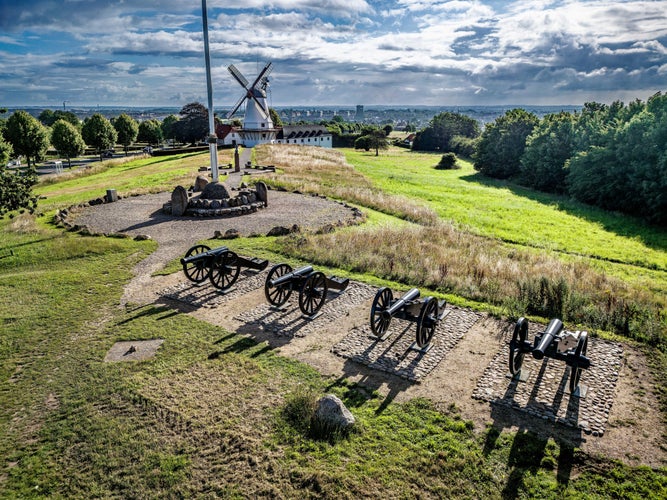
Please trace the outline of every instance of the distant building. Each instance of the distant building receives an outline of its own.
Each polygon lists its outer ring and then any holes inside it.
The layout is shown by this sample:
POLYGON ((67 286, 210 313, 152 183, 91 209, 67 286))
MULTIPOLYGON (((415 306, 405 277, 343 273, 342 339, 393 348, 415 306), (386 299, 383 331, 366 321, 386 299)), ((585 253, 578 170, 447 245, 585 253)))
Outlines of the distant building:
POLYGON ((219 145, 230 146, 242 145, 243 142, 241 134, 241 129, 228 124, 216 124, 216 131, 217 141, 219 145))
POLYGON ((299 125, 295 126, 283 126, 278 132, 276 136, 275 143, 280 144, 292 144, 310 146, 316 146, 328 148, 332 148, 332 135, 325 127, 317 125, 299 125))
POLYGON ((357 122, 363 122, 364 120, 364 106, 362 105, 357 105, 356 107, 355 120, 357 122))
POLYGON ((275 129, 275 137, 267 138, 261 138, 248 145, 246 131, 238 127, 226 124, 219 124, 216 128, 216 133, 219 145, 230 146, 242 145, 248 147, 253 147, 254 145, 267 143, 276 144, 292 144, 310 146, 316 146, 328 148, 332 148, 332 135, 325 127, 313 124, 307 125, 289 126, 279 127, 275 129))

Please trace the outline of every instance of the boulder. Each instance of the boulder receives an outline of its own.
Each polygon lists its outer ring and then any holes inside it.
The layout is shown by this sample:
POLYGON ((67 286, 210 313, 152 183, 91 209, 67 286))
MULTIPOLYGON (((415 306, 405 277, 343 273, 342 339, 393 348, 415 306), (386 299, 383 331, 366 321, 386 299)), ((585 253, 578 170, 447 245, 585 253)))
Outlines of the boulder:
POLYGON ((332 394, 328 394, 317 401, 315 411, 311 423, 311 430, 317 435, 321 437, 330 437, 348 432, 355 423, 355 418, 338 397, 332 394))
POLYGON ((286 235, 290 233, 290 229, 283 226, 275 226, 265 235, 268 236, 282 236, 286 235))
POLYGON ((204 190, 205 188, 209 183, 207 177, 200 175, 198 175, 195 180, 193 190, 195 192, 200 192, 204 190))
POLYGON ((200 197, 204 199, 226 199, 230 197, 229 193, 226 187, 222 183, 216 182, 209 182, 204 188, 200 197))
POLYGON ((233 229, 229 229, 223 233, 219 230, 214 231, 214 238, 219 239, 234 239, 240 237, 240 234, 238 230, 231 228, 233 229))
POLYGON ((188 194, 186 189, 182 186, 177 186, 172 193, 171 198, 171 208, 173 216, 183 216, 187 208, 188 204, 188 194))
POLYGON ((260 181, 256 183, 255 187, 257 199, 261 202, 263 202, 265 206, 268 206, 268 189, 265 183, 260 181))

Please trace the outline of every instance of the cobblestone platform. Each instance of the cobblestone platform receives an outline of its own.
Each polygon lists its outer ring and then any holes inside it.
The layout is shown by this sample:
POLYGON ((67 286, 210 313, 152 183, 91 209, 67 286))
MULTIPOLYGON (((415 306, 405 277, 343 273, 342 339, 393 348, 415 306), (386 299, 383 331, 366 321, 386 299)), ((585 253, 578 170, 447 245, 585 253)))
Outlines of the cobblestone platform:
POLYGON ((481 316, 474 312, 454 307, 449 309, 449 313, 439 324, 433 336, 430 349, 426 351, 410 349, 415 342, 416 323, 394 319, 389 326, 388 335, 384 341, 377 339, 372 333, 370 325, 355 328, 341 341, 332 347, 332 352, 337 355, 355 361, 368 367, 393 374, 413 382, 419 382, 432 371, 481 316))
POLYGON ((547 358, 537 361, 529 354, 524 357, 522 372, 523 376, 528 375, 525 383, 509 376, 509 341, 493 359, 478 382, 472 397, 526 413, 532 416, 582 430, 587 434, 603 436, 614 397, 615 389, 622 363, 622 349, 620 344, 589 337, 587 356, 591 359, 591 368, 582 371, 580 386, 584 397, 570 396, 569 391, 570 368, 563 362, 547 358))
POLYGON ((264 331, 272 333, 278 337, 304 337, 314 330, 323 328, 373 296, 375 292, 374 288, 361 283, 351 282, 345 291, 339 292, 330 290, 324 304, 320 310, 320 314, 313 319, 304 318, 298 306, 298 292, 293 292, 288 303, 278 309, 267 303, 262 304, 250 310, 237 315, 234 319, 250 324, 254 324, 264 331))
POLYGON ((228 291, 222 291, 212 286, 208 280, 198 284, 188 281, 181 282, 177 285, 164 289, 159 293, 163 297, 185 303, 195 308, 207 307, 211 308, 216 307, 226 302, 237 298, 244 294, 255 290, 263 286, 266 279, 266 272, 257 272, 249 270, 240 271, 237 282, 228 291))

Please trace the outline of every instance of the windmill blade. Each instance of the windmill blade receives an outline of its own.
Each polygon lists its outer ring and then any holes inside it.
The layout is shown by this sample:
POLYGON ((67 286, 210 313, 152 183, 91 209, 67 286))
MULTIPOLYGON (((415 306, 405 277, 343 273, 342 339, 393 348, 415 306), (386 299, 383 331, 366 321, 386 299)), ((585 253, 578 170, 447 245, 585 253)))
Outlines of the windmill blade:
POLYGON ((263 105, 255 95, 250 92, 251 96, 250 96, 257 104, 261 113, 262 114, 264 119, 268 119, 269 117, 269 113, 267 109, 265 109, 263 105))
POLYGON ((247 89, 249 84, 248 80, 244 77, 238 69, 237 69, 233 64, 228 67, 228 70, 237 81, 243 88, 247 89))
POLYGON ((262 78, 267 77, 268 77, 272 70, 272 64, 270 61, 263 69, 252 84, 251 88, 254 88, 262 78))
POLYGON ((243 95, 232 109, 227 115, 227 119, 231 118, 236 112, 240 107, 245 99, 246 99, 246 95, 243 95))

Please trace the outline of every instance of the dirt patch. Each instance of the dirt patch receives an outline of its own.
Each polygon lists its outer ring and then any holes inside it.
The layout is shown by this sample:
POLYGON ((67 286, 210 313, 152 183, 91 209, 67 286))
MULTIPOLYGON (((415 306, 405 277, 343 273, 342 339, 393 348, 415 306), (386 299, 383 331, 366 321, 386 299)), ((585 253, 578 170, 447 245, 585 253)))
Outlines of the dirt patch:
MULTIPOLYGON (((565 425, 490 401, 472 398, 487 369, 507 346, 512 325, 483 315, 454 343, 434 366, 417 382, 373 368, 350 357, 343 357, 333 353, 333 347, 342 342, 353 332, 366 329, 373 294, 366 294, 359 300, 336 312, 335 320, 309 321, 297 315, 274 318, 269 317, 262 285, 266 272, 240 276, 237 290, 222 294, 207 283, 196 285, 188 282, 181 272, 154 278, 149 275, 166 262, 184 253, 196 240, 210 237, 215 229, 225 231, 228 220, 181 220, 165 225, 162 235, 150 234, 160 244, 158 250, 135 268, 137 276, 126 288, 123 300, 138 303, 165 303, 205 321, 248 336, 260 342, 265 341, 278 353, 308 363, 325 375, 348 378, 383 394, 385 405, 393 401, 403 401, 416 397, 427 397, 444 409, 456 407, 464 418, 473 421, 476 431, 483 432, 489 424, 503 430, 530 431, 569 446, 576 446, 591 454, 599 454, 633 464, 664 466, 667 462, 663 439, 664 427, 646 358, 640 351, 624 344, 616 384, 605 412, 606 424, 603 437, 587 434, 581 429, 565 425), (252 286, 241 286, 242 280, 251 280, 252 286)), ((313 225, 335 223, 340 217, 339 212, 323 206, 312 221, 313 225)), ((402 337, 413 337, 413 325, 405 324, 402 331, 394 331, 387 340, 391 343, 402 337)), ((297 221, 289 220, 284 214, 280 215, 280 225, 303 224, 307 214, 294 212, 297 221)), ((446 321, 436 329, 433 342, 438 342, 443 335, 438 329, 446 327, 446 321)), ((132 229, 125 223, 126 231, 146 231, 157 224, 132 229)), ((555 377, 566 370, 565 365, 558 366, 554 363, 555 377)), ((87 223, 95 228, 96 217, 88 213, 87 223)), ((563 404, 567 406, 570 394, 563 394, 563 404)), ((292 298, 290 308, 296 309, 296 298, 292 298)), ((242 227, 241 222, 231 221, 235 228, 242 227)), ((580 382, 585 385, 587 375, 585 371, 580 382)), ((249 234, 250 223, 241 234, 249 234)), ((558 383, 545 379, 541 384, 558 383)), ((278 225, 275 218, 267 224, 278 225)), ((156 197, 152 209, 160 203, 156 197)), ((264 211, 261 215, 268 216, 271 211, 264 211)))
POLYGON ((152 339, 154 340, 134 341, 126 341, 116 342, 109 350, 104 358, 104 362, 135 361, 141 361, 154 357, 157 351, 164 341, 161 339, 152 339))

